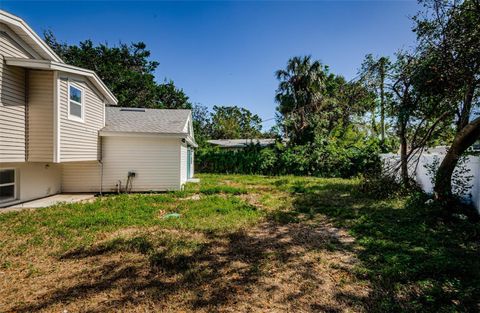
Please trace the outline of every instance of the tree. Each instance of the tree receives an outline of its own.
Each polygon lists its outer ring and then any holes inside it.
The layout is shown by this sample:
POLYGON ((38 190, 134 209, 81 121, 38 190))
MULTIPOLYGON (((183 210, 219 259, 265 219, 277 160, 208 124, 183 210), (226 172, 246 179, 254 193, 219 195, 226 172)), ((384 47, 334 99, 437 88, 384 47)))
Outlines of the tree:
MULTIPOLYGON (((344 77, 329 73, 327 66, 323 66, 319 61, 312 61, 310 57, 294 57, 289 60, 286 69, 277 71, 276 75, 279 80, 279 85, 276 95, 276 100, 279 105, 277 109, 280 114, 280 122, 284 125, 285 133, 293 144, 305 144, 313 142, 321 138, 328 138, 335 128, 346 130, 356 118, 364 115, 369 109, 373 100, 372 93, 357 81, 346 81, 344 77)), ((343 131, 336 135, 343 135, 343 131)))
POLYGON ((344 131, 353 123, 360 124, 360 120, 371 108, 374 98, 374 94, 370 91, 359 81, 346 81, 344 77, 331 74, 327 76, 326 83, 326 91, 323 97, 324 101, 320 115, 324 118, 328 119, 328 126, 325 133, 329 134, 335 127, 341 127, 344 131), (331 112, 328 114, 325 112, 331 112))
POLYGON ((395 97, 391 107, 392 116, 395 116, 397 130, 400 143, 400 171, 402 182, 405 187, 408 187, 410 182, 408 167, 408 151, 409 147, 408 140, 408 127, 413 123, 412 121, 415 117, 415 111, 417 110, 420 99, 416 91, 412 82, 412 71, 414 71, 416 63, 416 59, 410 55, 406 54, 399 54, 398 58, 393 67, 392 77, 393 81, 391 88, 395 97))
POLYGON ((178 89, 174 84, 174 82, 170 80, 171 81, 158 85, 157 89, 158 103, 158 107, 166 109, 192 109, 192 105, 189 101, 189 97, 186 95, 182 89, 178 89))
POLYGON ((201 145, 210 137, 211 131, 211 124, 210 113, 207 107, 200 104, 194 104, 192 108, 192 115, 194 132, 197 143, 201 145))
POLYGON ((284 118, 284 124, 286 135, 297 141, 308 141, 312 139, 311 136, 304 136, 308 127, 310 126, 309 115, 317 113, 320 109, 320 101, 325 85, 326 74, 328 69, 322 65, 319 61, 313 61, 309 55, 302 57, 292 57, 287 63, 286 69, 277 71, 275 75, 279 81, 279 86, 276 92, 275 100, 279 105, 277 109, 284 118))
POLYGON ((410 187, 410 179, 409 172, 415 172, 422 153, 427 146, 432 143, 432 139, 441 138, 445 132, 448 132, 448 126, 451 122, 438 101, 438 96, 434 94, 425 93, 418 83, 425 66, 424 60, 413 53, 399 52, 395 61, 390 67, 388 74, 389 79, 386 85, 386 91, 392 95, 386 107, 386 111, 389 117, 394 123, 400 145, 400 160, 397 167, 392 168, 394 172, 400 171, 400 175, 404 187, 410 187))
POLYGON ((120 106, 131 107, 164 108, 190 108, 188 98, 182 90, 176 88, 172 81, 160 85, 156 83, 154 73, 158 66, 158 62, 149 60, 150 52, 142 41, 128 45, 121 43, 117 46, 111 47, 106 44, 94 45, 91 40, 85 40, 76 45, 69 45, 59 42, 51 31, 46 31, 44 37, 46 42, 66 63, 95 71, 117 98, 120 106))
POLYGON ((247 109, 235 106, 214 106, 211 116, 211 135, 212 139, 228 139, 251 138, 257 138, 261 137, 261 120, 259 116, 255 114, 253 114, 247 109))
POLYGON ((448 104, 448 109, 444 112, 455 118, 456 134, 445 157, 439 167, 436 175, 434 189, 437 200, 448 200, 452 198, 452 174, 461 156, 480 136, 480 117, 475 117, 475 112, 480 103, 480 0, 452 1, 431 0, 425 3, 427 12, 416 17, 416 31, 419 43, 419 50, 427 65, 421 81, 423 89, 443 96, 443 101, 448 104))
MULTIPOLYGON (((388 57, 384 57, 374 58, 372 54, 368 54, 363 61, 360 72, 361 79, 366 87, 371 91, 374 92, 378 100, 378 104, 380 113, 380 138, 383 146, 385 142, 385 121, 387 101, 386 86, 386 82, 391 65, 391 63, 388 57)), ((376 109, 377 105, 372 105, 372 128, 376 133, 376 109)))

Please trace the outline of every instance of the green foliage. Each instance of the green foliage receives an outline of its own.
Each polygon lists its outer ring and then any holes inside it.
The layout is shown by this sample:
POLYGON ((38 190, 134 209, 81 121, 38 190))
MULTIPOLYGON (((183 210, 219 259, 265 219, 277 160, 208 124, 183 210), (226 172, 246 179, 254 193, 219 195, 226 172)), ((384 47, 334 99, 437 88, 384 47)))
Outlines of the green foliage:
POLYGON ((173 81, 170 80, 169 82, 166 82, 157 86, 157 92, 156 96, 158 97, 156 107, 164 109, 191 109, 191 105, 189 102, 189 97, 185 94, 183 90, 179 89, 175 86, 173 81))
POLYGON ((205 146, 208 139, 243 139, 262 138, 266 136, 262 133, 261 118, 257 115, 244 108, 236 106, 214 106, 211 113, 207 107, 199 104, 195 104, 192 109, 193 125, 196 139, 200 146, 205 146))
POLYGON ((298 175, 309 175, 323 177, 351 177, 364 172, 378 169, 380 163, 379 158, 379 147, 378 140, 364 138, 359 139, 355 136, 349 140, 348 134, 353 135, 348 129, 344 140, 337 140, 333 137, 328 139, 302 145, 285 145, 278 143, 273 147, 262 148, 256 145, 251 145, 241 150, 233 150, 208 147, 199 149, 195 157, 197 171, 213 173, 231 173, 277 175, 291 174, 298 175))
POLYGON ((160 84, 155 81, 154 73, 159 64, 158 62, 149 60, 150 52, 144 42, 133 43, 129 45, 121 43, 117 46, 110 47, 106 44, 94 45, 91 40, 85 40, 76 45, 69 45, 58 41, 52 32, 44 32, 45 41, 66 63, 95 71, 117 98, 120 106, 131 107, 164 108, 191 108, 188 98, 182 90, 175 87, 172 81, 160 84))
POLYGON ((247 109, 235 106, 214 106, 211 116, 211 139, 229 139, 252 138, 261 138, 261 120, 259 116, 255 114, 253 114, 247 109))
POLYGON ((286 68, 276 72, 276 76, 279 81, 275 99, 279 105, 277 109, 280 114, 279 121, 283 129, 284 134, 292 143, 301 145, 313 142, 317 136, 328 137, 334 129, 340 125, 347 127, 355 122, 369 110, 373 102, 373 94, 359 82, 352 81, 347 82, 344 77, 330 73, 328 66, 322 65, 320 61, 312 60, 310 56, 294 57, 287 62, 286 68))
POLYGON ((413 192, 417 192, 419 191, 415 184, 413 183, 409 185, 409 188, 405 188, 400 182, 398 178, 395 174, 392 174, 381 171, 372 171, 364 174, 361 178, 361 182, 359 186, 359 190, 361 193, 370 197, 373 199, 391 199, 396 198, 400 196, 405 196, 413 192))
POLYGON ((192 108, 192 120, 195 138, 196 142, 201 146, 204 146, 211 133, 210 128, 211 126, 210 113, 207 107, 200 104, 194 104, 192 108))
POLYGON ((420 61, 417 67, 417 74, 412 76, 412 80, 423 96, 435 99, 431 106, 434 111, 445 114, 450 122, 448 126, 455 126, 455 135, 447 154, 438 168, 434 189, 436 198, 446 200, 453 197, 452 182, 452 177, 459 158, 478 139, 480 132, 480 119, 477 114, 480 107, 480 56, 478 48, 480 44, 480 2, 476 0, 455 1, 427 0, 423 2, 426 10, 418 14, 414 19, 418 45, 417 52, 420 61))
POLYGON ((245 148, 237 151, 215 147, 207 146, 197 150, 195 157, 195 167, 197 171, 207 173, 247 173, 249 174, 260 173, 260 165, 262 162, 258 156, 261 150, 260 146, 250 145, 245 148))

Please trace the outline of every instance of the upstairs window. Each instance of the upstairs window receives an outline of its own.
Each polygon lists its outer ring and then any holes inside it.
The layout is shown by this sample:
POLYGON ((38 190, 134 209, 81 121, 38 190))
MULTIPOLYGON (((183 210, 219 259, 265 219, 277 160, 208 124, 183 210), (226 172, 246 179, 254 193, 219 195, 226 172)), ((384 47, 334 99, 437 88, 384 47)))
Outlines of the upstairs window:
POLYGON ((83 123, 84 117, 84 93, 83 89, 81 89, 70 84, 69 85, 69 118, 75 120, 82 121, 83 123))
POLYGON ((16 196, 16 176, 15 169, 0 169, 0 203, 15 200, 16 196))

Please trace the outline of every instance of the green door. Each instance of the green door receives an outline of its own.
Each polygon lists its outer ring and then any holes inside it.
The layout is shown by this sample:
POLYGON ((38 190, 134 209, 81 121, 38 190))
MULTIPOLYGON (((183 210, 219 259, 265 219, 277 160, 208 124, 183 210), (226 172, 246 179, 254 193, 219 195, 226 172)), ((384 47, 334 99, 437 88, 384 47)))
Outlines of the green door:
POLYGON ((191 149, 189 148, 187 148, 187 179, 191 178, 191 149))

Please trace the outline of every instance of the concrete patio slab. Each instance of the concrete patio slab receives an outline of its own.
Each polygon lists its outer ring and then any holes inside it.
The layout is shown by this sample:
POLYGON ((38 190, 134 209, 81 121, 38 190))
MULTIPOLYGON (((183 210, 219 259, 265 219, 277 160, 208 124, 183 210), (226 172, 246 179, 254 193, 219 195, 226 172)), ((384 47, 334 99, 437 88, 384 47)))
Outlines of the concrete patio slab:
POLYGON ((95 198, 95 194, 59 194, 50 196, 18 204, 3 208, 0 208, 0 213, 5 212, 15 211, 24 209, 28 209, 41 208, 51 206, 60 203, 74 203, 79 202, 90 201, 95 198))

